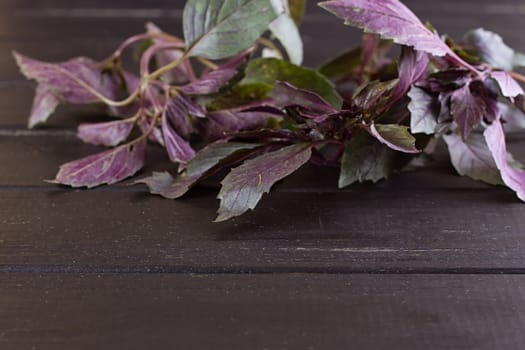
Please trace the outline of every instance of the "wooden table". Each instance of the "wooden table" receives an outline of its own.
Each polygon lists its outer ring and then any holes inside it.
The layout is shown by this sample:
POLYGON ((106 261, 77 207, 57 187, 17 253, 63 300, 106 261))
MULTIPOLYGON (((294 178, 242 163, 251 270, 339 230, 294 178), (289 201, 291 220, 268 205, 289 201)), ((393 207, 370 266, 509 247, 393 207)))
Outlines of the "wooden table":
MULTIPOLYGON (((99 150, 76 140, 73 127, 94 114, 79 108, 62 108, 49 127, 30 131, 24 129, 35 87, 20 76, 9 53, 11 49, 46 60, 59 60, 86 54, 102 60, 124 37, 140 32, 149 19, 167 30, 180 34, 182 1, 66 0, 2 0, 0 7, 0 337, 0 349, 401 349, 506 349, 525 349, 525 208, 508 189, 490 187, 458 177, 446 162, 432 169, 403 175, 377 185, 355 186, 340 192, 335 187, 336 172, 307 169, 276 187, 275 192, 263 200, 257 211, 225 224, 211 224, 217 204, 214 190, 198 189, 184 200, 170 201, 148 195, 143 188, 123 186, 105 187, 90 191, 69 190, 44 183, 62 163, 99 150)), ((424 19, 457 38, 468 29, 481 26, 500 32, 510 45, 525 51, 523 0, 411 0, 406 2, 424 19)), ((312 0, 304 29, 308 65, 316 65, 324 58, 356 43, 360 33, 316 9, 312 0)), ((150 150, 148 171, 167 165, 161 151, 150 150)), ((525 143, 515 137, 512 147, 524 161, 525 143)))

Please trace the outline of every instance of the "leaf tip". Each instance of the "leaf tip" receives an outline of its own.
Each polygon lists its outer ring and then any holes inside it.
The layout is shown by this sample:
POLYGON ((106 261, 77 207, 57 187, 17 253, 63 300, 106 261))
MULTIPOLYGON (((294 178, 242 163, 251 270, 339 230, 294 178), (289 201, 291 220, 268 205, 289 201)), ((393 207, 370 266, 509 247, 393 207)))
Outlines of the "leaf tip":
POLYGON ((334 2, 332 1, 321 1, 317 3, 317 7, 318 6, 325 10, 330 11, 330 4, 334 2))
POLYGON ((34 129, 38 123, 34 120, 30 118, 27 124, 28 129, 34 129))
POLYGON ((62 185, 62 183, 55 178, 56 179, 48 179, 42 180, 46 183, 58 185, 62 185))
POLYGON ((18 51, 14 50, 12 50, 11 53, 13 57, 17 63, 19 65, 20 65, 20 61, 22 60, 24 56, 19 53, 18 51))
POLYGON ((225 222, 230 219, 229 218, 220 214, 218 214, 218 215, 214 221, 212 222, 215 223, 221 223, 225 222))
POLYGON ((26 71, 26 63, 23 61, 27 60, 27 57, 21 54, 17 51, 16 50, 12 50, 11 53, 18 67, 22 73, 23 74, 26 76, 27 76, 26 71))
POLYGON ((148 177, 143 177, 143 178, 136 180, 133 181, 126 186, 134 186, 143 185, 147 186, 148 184, 148 177))
POLYGON ((236 217, 243 215, 243 214, 247 212, 245 211, 242 213, 234 213, 227 210, 222 210, 222 208, 221 207, 217 213, 217 216, 213 223, 223 223, 228 221, 236 217))
POLYGON ((345 179, 341 178, 338 181, 338 189, 340 189, 340 190, 345 188, 349 186, 349 185, 345 179))

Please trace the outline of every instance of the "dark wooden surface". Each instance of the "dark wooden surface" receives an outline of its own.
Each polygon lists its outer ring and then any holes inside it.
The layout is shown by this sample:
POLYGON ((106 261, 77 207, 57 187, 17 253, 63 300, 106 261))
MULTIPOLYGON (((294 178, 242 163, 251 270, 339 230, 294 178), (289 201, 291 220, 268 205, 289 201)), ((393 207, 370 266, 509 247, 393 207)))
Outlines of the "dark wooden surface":
MULTIPOLYGON (((121 185, 88 191, 66 190, 41 181, 53 177, 59 164, 98 150, 75 139, 74 128, 78 122, 101 117, 98 109, 61 108, 49 127, 28 132, 25 127, 34 87, 19 75, 9 53, 13 49, 42 59, 59 60, 84 54, 103 59, 125 36, 141 31, 148 19, 175 33, 180 33, 182 1, 66 0, 1 0, 0 11, 0 349, 444 349, 525 349, 525 207, 505 188, 493 188, 456 176, 447 161, 438 161, 432 169, 397 176, 378 185, 360 185, 339 192, 335 187, 336 173, 330 170, 309 168, 278 185, 274 193, 264 198, 258 210, 224 224, 212 224, 217 204, 214 185, 198 189, 181 201, 169 201, 148 195, 143 188, 121 185)), ((481 26, 501 33, 510 44, 525 51, 524 26, 525 6, 521 0, 411 1, 405 1, 424 19, 457 38, 467 29, 481 26)), ((340 22, 316 9, 312 0, 304 29, 307 64, 314 66, 328 56, 356 43, 360 32, 342 26, 340 22)), ((162 152, 151 149, 146 172, 170 166, 162 152)), ((512 147, 520 160, 525 160, 525 143, 513 136, 512 147)))

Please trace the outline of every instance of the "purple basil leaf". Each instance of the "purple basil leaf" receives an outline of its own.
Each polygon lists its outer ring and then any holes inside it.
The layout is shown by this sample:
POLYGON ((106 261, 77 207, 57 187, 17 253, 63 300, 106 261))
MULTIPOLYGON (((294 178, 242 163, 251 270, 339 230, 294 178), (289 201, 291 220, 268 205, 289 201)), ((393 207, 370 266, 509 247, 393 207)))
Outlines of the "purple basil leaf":
POLYGON ((118 99, 122 99, 127 97, 136 90, 138 90, 141 84, 141 80, 139 76, 133 73, 124 70, 121 75, 117 73, 110 75, 106 75, 110 79, 109 86, 112 90, 111 95, 118 99))
POLYGON ((53 183, 68 185, 74 187, 86 187, 91 188, 105 184, 114 184, 132 176, 142 168, 144 164, 144 160, 146 144, 146 139, 138 142, 134 142, 75 161, 62 165, 53 183))
POLYGON ((510 71, 517 67, 525 66, 525 55, 516 52, 511 48, 505 44, 501 36, 495 33, 480 28, 468 33, 465 37, 465 42, 472 47, 473 47, 482 60, 493 67, 505 70, 510 71))
POLYGON ((193 102, 190 98, 180 94, 178 94, 169 101, 168 107, 180 111, 180 112, 185 111, 186 113, 196 117, 203 118, 206 116, 205 111, 197 104, 193 102))
POLYGON ((162 119, 162 132, 165 146, 168 154, 171 161, 174 162, 180 163, 184 165, 188 163, 195 156, 195 152, 189 143, 178 134, 170 121, 167 116, 167 112, 164 112, 162 119))
POLYGON ((183 114, 190 115, 201 118, 204 118, 206 115, 205 111, 196 103, 194 102, 188 97, 180 93, 177 94, 169 100, 167 106, 171 111, 173 113, 183 114))
POLYGON ((439 113, 439 103, 436 98, 424 90, 413 85, 408 94, 411 101, 408 106, 408 108, 411 114, 411 123, 410 129, 413 134, 421 133, 431 135, 435 133, 435 130, 438 124, 437 120, 439 113))
POLYGON ((394 124, 387 125, 377 124, 372 123, 370 127, 371 134, 379 141, 387 146, 393 150, 405 153, 420 153, 420 150, 417 149, 415 145, 416 141, 415 137, 408 132, 408 127, 400 125, 394 124))
POLYGON ((224 63, 220 65, 218 69, 232 69, 239 70, 239 67, 248 62, 249 58, 249 55, 253 52, 253 48, 249 48, 245 50, 232 57, 224 63))
MULTIPOLYGON (((126 98, 140 87, 140 77, 134 74, 127 71, 123 71, 122 77, 116 75, 111 77, 113 86, 113 93, 116 99, 122 99, 126 98)), ((120 107, 108 106, 108 111, 110 115, 118 117, 126 117, 134 115, 140 107, 140 103, 141 102, 137 101, 126 106, 120 107)))
POLYGON ((378 81, 373 81, 365 85, 362 89, 357 91, 354 97, 353 103, 358 107, 366 111, 373 109, 380 109, 380 107, 384 107, 389 100, 393 90, 397 84, 397 80, 384 81, 386 82, 378 81))
POLYGON ((36 90, 36 94, 34 100, 30 118, 28 124, 29 128, 32 128, 38 124, 46 122, 47 120, 56 109, 60 103, 60 100, 45 86, 39 85, 36 90))
POLYGON ((247 112, 252 111, 265 112, 278 115, 283 117, 284 114, 281 108, 280 108, 274 104, 273 100, 267 99, 268 100, 263 100, 252 102, 238 106, 230 108, 230 110, 237 112, 247 112))
POLYGON ((270 99, 260 99, 262 100, 252 102, 229 108, 222 109, 224 110, 229 110, 233 112, 265 112, 270 114, 274 114, 277 116, 282 116, 285 114, 280 107, 275 105, 274 101, 270 99))
POLYGON ((384 38, 390 39, 399 44, 412 47, 418 51, 425 52, 435 56, 441 56, 450 55, 452 58, 456 56, 437 34, 430 31, 417 17, 417 16, 398 0, 334 0, 321 2, 320 6, 339 17, 345 20, 345 24, 358 27, 368 32, 379 34, 384 38))
POLYGON ((193 130, 189 117, 190 115, 202 118, 205 117, 205 112, 197 105, 187 97, 179 93, 168 102, 166 114, 169 121, 177 133, 185 138, 189 137, 193 130))
POLYGON ((491 74, 491 78, 493 78, 498 84, 501 90, 502 95, 509 98, 514 98, 520 95, 524 95, 524 91, 517 81, 512 78, 507 72, 501 71, 493 71, 491 74))
POLYGON ((218 142, 210 144, 198 152, 194 159, 189 163, 186 169, 186 174, 189 176, 201 176, 219 164, 223 160, 231 156, 240 151, 252 150, 262 145, 254 143, 230 142, 218 142))
POLYGON ((208 95, 217 93, 233 78, 237 75, 237 69, 227 68, 223 69, 219 68, 210 72, 206 74, 200 79, 197 81, 184 86, 179 90, 188 95, 208 95))
POLYGON ((431 91, 436 92, 448 92, 459 88, 469 83, 471 79, 471 72, 461 69, 447 69, 449 70, 439 71, 437 73, 431 74, 427 80, 422 84, 417 84, 428 87, 431 91))
POLYGON ((141 80, 139 76, 133 73, 124 70, 123 75, 124 80, 126 87, 126 93, 129 94, 140 88, 141 80))
POLYGON ((85 104, 97 102, 100 100, 83 85, 89 86, 105 97, 113 98, 114 94, 114 85, 111 78, 102 74, 96 62, 88 58, 81 57, 61 63, 47 63, 31 59, 17 53, 13 53, 23 74, 29 79, 34 79, 40 84, 45 86, 59 98, 67 102, 77 104, 85 104))
POLYGON ((515 107, 516 106, 505 104, 507 103, 498 102, 497 106, 500 113, 502 119, 505 123, 504 128, 506 132, 514 132, 521 131, 525 130, 525 115, 523 111, 515 107))
POLYGON ((498 103, 497 96, 485 96, 484 100, 486 108, 485 109, 485 118, 490 122, 492 122, 497 119, 500 118, 501 114, 498 103))
POLYGON ((111 146, 115 146, 126 140, 129 136, 135 124, 135 119, 127 119, 125 120, 120 120, 102 123, 85 123, 79 125, 77 134, 80 139, 87 143, 90 143, 96 145, 111 146))
POLYGON ((181 91, 189 95, 208 95, 217 93, 233 79, 237 75, 239 66, 246 62, 246 57, 252 50, 245 50, 232 58, 215 70, 206 73, 198 80, 180 88, 181 91))
POLYGON ((284 81, 289 83, 298 88, 316 92, 335 108, 339 110, 344 102, 335 88, 334 84, 316 70, 296 66, 286 61, 272 58, 262 58, 260 59, 254 59, 249 62, 245 71, 245 77, 240 81, 240 86, 244 86, 256 84, 259 85, 263 84, 269 87, 273 86, 276 81, 284 81))
POLYGON ((304 136, 297 132, 285 129, 255 129, 257 130, 252 130, 236 132, 233 136, 234 139, 239 140, 251 140, 255 139, 264 141, 268 142, 269 140, 271 141, 290 142, 297 141, 299 142, 304 141, 304 136))
POLYGON ((290 84, 285 82, 278 82, 270 93, 270 96, 273 100, 276 106, 283 108, 293 106, 299 106, 315 113, 324 114, 330 114, 335 113, 338 111, 321 97, 317 93, 297 88, 290 84))
POLYGON ((439 104, 440 108, 438 118, 438 123, 444 123, 450 120, 452 115, 451 108, 451 100, 452 92, 444 92, 439 94, 438 99, 439 104))
POLYGON ((168 120, 171 125, 177 134, 186 139, 188 139, 193 131, 193 127, 187 113, 179 113, 178 111, 168 107, 166 114, 168 120))
POLYGON ((525 171, 515 168, 509 161, 509 157, 507 150, 505 136, 501 122, 499 120, 494 122, 485 130, 484 135, 486 141, 495 162, 501 174, 504 183, 510 188, 516 192, 518 197, 523 201, 525 201, 525 171))
POLYGON ((70 60, 66 62, 54 64, 34 60, 14 52, 13 54, 19 66, 22 73, 29 79, 36 80, 39 84, 36 95, 31 116, 29 122, 29 126, 32 127, 39 123, 45 122, 55 109, 59 103, 86 104, 99 102, 99 98, 85 88, 84 84, 92 88, 104 96, 110 98, 114 98, 115 94, 114 83, 111 77, 102 74, 95 61, 87 58, 78 58, 70 60))
POLYGON ((340 175, 338 184, 339 188, 343 188, 358 182, 371 181, 375 183, 388 177, 393 168, 394 152, 390 149, 379 142, 366 133, 362 132, 353 136, 346 146, 345 151, 342 158, 340 175))
POLYGON ((226 110, 216 111, 208 113, 207 118, 201 121, 198 126, 201 135, 208 140, 218 140, 226 137, 226 135, 240 131, 249 130, 253 130, 263 128, 270 119, 275 118, 280 118, 280 115, 273 113, 264 111, 252 110, 244 110, 235 109, 231 110, 226 110))
POLYGON ((378 49, 380 45, 380 39, 378 35, 374 34, 364 33, 362 41, 362 46, 361 57, 362 64, 369 64, 374 58, 377 53, 378 49))
MULTIPOLYGON (((187 83, 190 79, 190 74, 187 68, 186 64, 181 64, 176 67, 163 75, 164 80, 177 84, 187 83)), ((174 61, 181 59, 184 55, 184 51, 175 49, 173 50, 163 50, 159 52, 155 55, 156 63, 157 66, 160 67, 164 66, 174 61)), ((147 32, 151 34, 158 34, 163 32, 160 28, 149 21, 146 25, 147 32)), ((169 42, 163 39, 155 38, 153 40, 154 44, 164 44, 169 42)))
MULTIPOLYGON (((165 147, 164 140, 161 129, 158 127, 154 127, 153 130, 148 137, 149 140, 165 147)), ((139 127, 142 132, 143 133, 147 133, 150 128, 150 125, 147 120, 143 119, 139 119, 138 123, 139 127)))
POLYGON ((270 153, 264 154, 256 158, 247 161, 242 165, 232 170, 222 182, 222 187, 218 197, 221 201, 216 222, 221 222, 242 214, 251 209, 254 209, 262 197, 264 193, 268 193, 274 184, 293 173, 310 160, 312 152, 310 144, 295 144, 270 153))
POLYGON ((138 181, 135 183, 145 183, 149 188, 151 193, 160 195, 169 199, 176 199, 181 197, 188 192, 193 185, 206 173, 217 166, 222 161, 238 152, 242 151, 251 150, 260 146, 259 144, 237 143, 214 143, 209 145, 197 153, 195 157, 188 165, 184 173, 175 178, 168 173, 153 173, 153 176, 138 181))
POLYGON ((319 72, 331 79, 335 81, 343 81, 351 79, 361 83, 369 78, 370 75, 374 75, 384 69, 392 63, 392 59, 386 56, 393 45, 390 40, 380 40, 379 36, 375 34, 370 34, 364 33, 362 41, 362 45, 346 51, 323 63, 319 68, 319 72))
POLYGON ((349 77, 353 75, 357 72, 363 71, 363 67, 373 62, 363 60, 363 47, 356 47, 342 53, 335 57, 330 59, 322 64, 318 69, 321 74, 335 81, 338 81, 349 77))
POLYGON ((191 176, 181 175, 175 178, 167 172, 154 172, 151 177, 149 177, 136 181, 135 184, 145 184, 148 186, 150 193, 158 195, 168 199, 178 199, 187 193, 191 187, 200 178, 197 176, 191 176))
POLYGON ((444 139, 447 145, 453 166, 460 175, 469 177, 475 180, 494 185, 498 185, 502 184, 501 177, 487 144, 482 136, 473 132, 465 142, 461 135, 456 133, 448 135, 444 135, 444 139))
POLYGON ((484 100, 479 96, 474 94, 471 90, 471 84, 466 84, 465 86, 453 92, 451 99, 451 112, 456 122, 459 126, 464 140, 466 140, 473 129, 479 125, 484 115, 486 106, 484 100))
POLYGON ((390 103, 395 103, 409 91, 411 85, 415 83, 425 75, 429 62, 427 54, 423 52, 417 52, 410 48, 404 47, 399 67, 399 80, 392 93, 390 103))

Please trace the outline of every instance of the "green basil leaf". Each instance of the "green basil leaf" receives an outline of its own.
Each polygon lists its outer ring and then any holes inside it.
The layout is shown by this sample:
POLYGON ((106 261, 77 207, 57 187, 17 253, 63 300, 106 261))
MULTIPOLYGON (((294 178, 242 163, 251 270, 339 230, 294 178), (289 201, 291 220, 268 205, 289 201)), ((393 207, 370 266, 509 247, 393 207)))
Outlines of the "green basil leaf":
POLYGON ((188 0, 185 7, 183 17, 184 34, 190 56, 199 56, 211 59, 223 59, 234 55, 250 47, 267 29, 270 23, 278 17, 270 0, 188 0))

